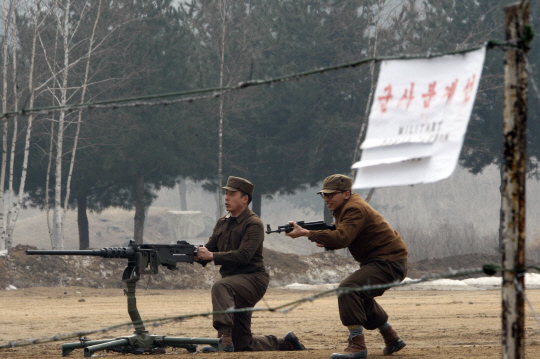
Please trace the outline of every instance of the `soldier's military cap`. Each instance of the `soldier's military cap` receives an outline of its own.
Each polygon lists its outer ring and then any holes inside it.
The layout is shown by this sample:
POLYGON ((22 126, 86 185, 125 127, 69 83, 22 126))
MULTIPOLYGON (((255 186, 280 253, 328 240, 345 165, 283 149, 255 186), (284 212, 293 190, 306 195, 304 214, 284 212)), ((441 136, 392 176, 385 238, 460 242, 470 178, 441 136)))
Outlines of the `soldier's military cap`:
POLYGON ((339 174, 335 174, 327 177, 323 182, 323 188, 317 194, 324 193, 332 193, 348 191, 352 191, 352 179, 344 175, 339 174))
POLYGON ((226 186, 222 187, 224 189, 231 191, 241 191, 247 194, 252 195, 253 195, 254 187, 255 187, 252 183, 245 179, 239 177, 229 176, 226 186))

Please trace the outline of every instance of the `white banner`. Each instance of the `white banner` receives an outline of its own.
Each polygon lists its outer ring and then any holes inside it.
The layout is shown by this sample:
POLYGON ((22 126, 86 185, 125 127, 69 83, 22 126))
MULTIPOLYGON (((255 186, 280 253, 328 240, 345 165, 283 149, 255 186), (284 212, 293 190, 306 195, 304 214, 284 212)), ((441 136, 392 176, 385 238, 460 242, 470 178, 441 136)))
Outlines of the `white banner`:
POLYGON ((366 138, 361 146, 362 152, 362 160, 352 165, 357 171, 353 186, 354 189, 394 186, 435 182, 449 177, 456 167, 476 95, 485 57, 485 47, 465 54, 451 55, 429 59, 405 60, 391 60, 382 62, 380 73, 369 118, 366 138))

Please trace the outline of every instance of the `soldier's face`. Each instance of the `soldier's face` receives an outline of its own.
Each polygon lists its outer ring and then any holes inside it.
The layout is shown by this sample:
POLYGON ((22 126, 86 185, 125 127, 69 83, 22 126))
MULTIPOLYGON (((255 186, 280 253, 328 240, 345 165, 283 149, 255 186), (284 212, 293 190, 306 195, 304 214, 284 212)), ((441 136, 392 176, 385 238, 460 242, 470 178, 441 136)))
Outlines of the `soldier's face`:
POLYGON ((351 194, 349 190, 344 192, 340 192, 325 196, 324 195, 324 200, 327 207, 330 211, 334 211, 338 209, 344 204, 347 199, 349 199, 351 194))
POLYGON ((227 190, 225 197, 225 206, 228 211, 235 216, 245 208, 247 204, 248 200, 248 196, 243 196, 241 191, 231 191, 227 190))

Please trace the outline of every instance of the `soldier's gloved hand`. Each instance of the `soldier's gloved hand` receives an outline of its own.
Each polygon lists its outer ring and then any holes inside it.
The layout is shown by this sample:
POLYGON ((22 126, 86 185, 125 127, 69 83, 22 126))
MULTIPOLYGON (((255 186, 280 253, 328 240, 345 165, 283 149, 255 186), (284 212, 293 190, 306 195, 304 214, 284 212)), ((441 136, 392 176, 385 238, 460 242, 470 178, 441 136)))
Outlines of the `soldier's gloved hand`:
POLYGON ((293 221, 289 221, 289 225, 290 224, 295 228, 290 232, 285 234, 288 236, 292 238, 297 238, 303 236, 307 236, 309 235, 309 231, 301 227, 293 221))
POLYGON ((206 247, 199 247, 198 251, 197 252, 197 258, 201 259, 199 260, 212 261, 214 258, 213 253, 209 251, 206 247))

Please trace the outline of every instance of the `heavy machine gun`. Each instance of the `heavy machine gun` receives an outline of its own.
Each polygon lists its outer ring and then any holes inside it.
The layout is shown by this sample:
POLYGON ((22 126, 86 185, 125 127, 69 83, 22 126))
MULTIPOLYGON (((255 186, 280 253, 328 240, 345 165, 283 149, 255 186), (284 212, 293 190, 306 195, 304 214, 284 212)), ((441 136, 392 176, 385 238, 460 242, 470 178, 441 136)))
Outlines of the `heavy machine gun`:
POLYGON ((73 343, 66 343, 62 345, 62 355, 66 356, 74 350, 80 348, 84 348, 84 357, 91 357, 96 351, 109 350, 118 352, 139 354, 164 352, 166 347, 176 347, 184 348, 194 354, 197 350, 197 344, 207 344, 213 346, 218 350, 222 350, 221 339, 209 338, 172 337, 152 335, 146 330, 136 305, 136 284, 142 274, 157 274, 160 264, 171 270, 176 270, 178 262, 191 263, 197 262, 205 266, 208 262, 195 259, 199 247, 193 245, 185 241, 179 241, 175 244, 168 245, 162 244, 137 244, 131 240, 127 247, 107 248, 96 250, 27 250, 26 255, 69 255, 96 256, 106 258, 126 258, 128 262, 121 279, 126 283, 125 295, 127 295, 128 313, 135 329, 134 334, 130 336, 101 340, 89 340, 85 338, 73 343))

